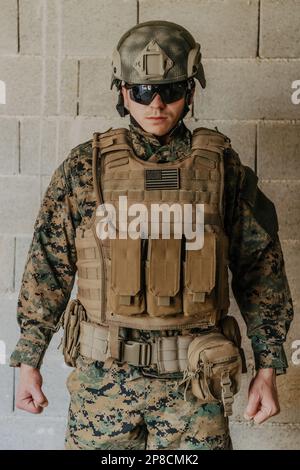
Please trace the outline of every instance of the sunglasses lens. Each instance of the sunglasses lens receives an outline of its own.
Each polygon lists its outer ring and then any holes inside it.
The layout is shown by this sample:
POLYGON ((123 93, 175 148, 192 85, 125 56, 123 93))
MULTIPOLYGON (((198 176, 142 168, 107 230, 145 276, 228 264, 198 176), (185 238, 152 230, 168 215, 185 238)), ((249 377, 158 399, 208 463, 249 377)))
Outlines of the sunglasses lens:
POLYGON ((185 95, 187 88, 187 82, 178 82, 174 83, 159 85, 135 85, 130 88, 130 96, 132 100, 138 103, 145 105, 149 105, 153 99, 157 92, 165 104, 168 104, 176 101, 180 99, 185 95))
POLYGON ((184 97, 187 90, 187 83, 185 82, 177 82, 179 83, 174 83, 166 85, 163 85, 163 88, 161 92, 161 97, 166 104, 168 104, 176 101, 184 97))
POLYGON ((152 85, 134 85, 130 90, 130 97, 136 102, 142 104, 149 105, 152 100, 156 91, 154 90, 152 85))

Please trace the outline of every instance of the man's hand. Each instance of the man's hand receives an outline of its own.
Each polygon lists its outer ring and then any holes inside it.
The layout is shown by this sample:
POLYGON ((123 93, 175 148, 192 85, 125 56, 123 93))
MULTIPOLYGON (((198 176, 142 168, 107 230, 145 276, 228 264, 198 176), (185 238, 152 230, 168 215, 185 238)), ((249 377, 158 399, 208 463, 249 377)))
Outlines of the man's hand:
POLYGON ((28 412, 37 414, 42 412, 44 407, 48 406, 48 401, 46 397, 43 393, 41 388, 43 380, 39 370, 25 364, 21 364, 20 369, 20 379, 16 397, 16 407, 23 410, 28 412))
POLYGON ((253 419, 256 424, 260 424, 280 412, 280 408, 278 398, 276 384, 276 374, 274 369, 266 368, 268 369, 259 369, 256 375, 252 380, 249 387, 248 402, 244 417, 247 421, 253 419))

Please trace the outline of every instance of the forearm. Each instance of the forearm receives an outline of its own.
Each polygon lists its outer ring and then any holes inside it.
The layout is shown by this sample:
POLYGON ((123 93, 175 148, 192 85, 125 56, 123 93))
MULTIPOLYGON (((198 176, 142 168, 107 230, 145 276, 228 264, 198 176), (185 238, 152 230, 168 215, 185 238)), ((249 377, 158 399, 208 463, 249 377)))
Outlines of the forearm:
POLYGON ((278 238, 268 244, 256 259, 252 260, 252 266, 247 266, 247 271, 236 273, 232 283, 234 293, 244 319, 247 325, 247 333, 251 341, 255 359, 256 369, 265 368, 275 368, 278 374, 284 372, 288 365, 283 347, 289 327, 293 317, 293 306, 289 287, 285 271, 283 257, 280 243, 278 238))
POLYGON ((28 254, 18 300, 17 319, 20 329, 20 338, 11 357, 10 366, 18 366, 22 363, 39 368, 46 350, 63 312, 66 307, 74 282, 76 270, 76 253, 74 239, 75 233, 71 208, 65 185, 63 168, 61 165, 54 174, 43 201, 35 224, 33 238, 28 254))

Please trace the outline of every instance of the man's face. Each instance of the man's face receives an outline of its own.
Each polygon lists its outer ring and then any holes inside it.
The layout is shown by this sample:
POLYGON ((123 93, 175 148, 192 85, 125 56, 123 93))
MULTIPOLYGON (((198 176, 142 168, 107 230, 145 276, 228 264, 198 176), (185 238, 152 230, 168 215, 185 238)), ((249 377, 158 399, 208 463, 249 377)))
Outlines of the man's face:
POLYGON ((145 131, 158 136, 162 136, 166 134, 175 126, 179 119, 184 108, 185 101, 184 97, 170 104, 166 104, 162 101, 161 97, 157 94, 149 105, 144 105, 136 102, 131 99, 129 90, 122 86, 122 91, 124 99, 124 104, 129 112, 145 131))

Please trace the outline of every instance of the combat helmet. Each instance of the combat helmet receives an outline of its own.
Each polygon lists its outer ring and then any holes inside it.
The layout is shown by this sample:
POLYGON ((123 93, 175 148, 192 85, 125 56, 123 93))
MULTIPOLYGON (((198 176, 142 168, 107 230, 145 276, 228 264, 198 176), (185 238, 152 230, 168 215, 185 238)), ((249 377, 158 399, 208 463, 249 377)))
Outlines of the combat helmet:
MULTIPOLYGON (((207 85, 201 60, 200 44, 196 42, 191 34, 182 26, 171 22, 159 20, 141 23, 136 25, 123 34, 113 52, 112 63, 111 90, 114 84, 119 91, 122 83, 133 84, 158 84, 176 82, 191 79, 191 83, 195 83, 193 78, 198 79, 203 89, 207 85)), ((120 91, 118 103, 116 107, 121 116, 128 114, 123 102, 122 94, 120 91)), ((186 102, 185 113, 189 109, 186 102)))

